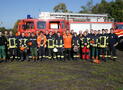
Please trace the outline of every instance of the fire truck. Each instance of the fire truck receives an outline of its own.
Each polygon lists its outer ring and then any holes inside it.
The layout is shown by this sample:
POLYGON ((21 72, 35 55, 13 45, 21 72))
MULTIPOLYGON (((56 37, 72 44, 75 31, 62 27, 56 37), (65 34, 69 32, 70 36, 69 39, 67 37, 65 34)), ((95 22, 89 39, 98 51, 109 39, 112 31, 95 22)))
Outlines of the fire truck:
POLYGON ((38 19, 34 19, 29 15, 28 14, 27 19, 23 19, 19 21, 18 26, 18 32, 23 32, 27 33, 32 32, 41 31, 45 33, 46 30, 54 32, 56 30, 60 32, 61 34, 66 30, 73 30, 78 33, 81 30, 83 32, 86 30, 90 31, 90 30, 94 29, 92 30, 99 30, 106 29, 110 30, 111 28, 115 28, 115 32, 118 36, 120 40, 120 43, 123 39, 123 22, 115 22, 115 23, 112 21, 108 19, 108 15, 106 14, 86 14, 70 13, 53 13, 45 12, 41 12, 41 14, 40 14, 38 19))

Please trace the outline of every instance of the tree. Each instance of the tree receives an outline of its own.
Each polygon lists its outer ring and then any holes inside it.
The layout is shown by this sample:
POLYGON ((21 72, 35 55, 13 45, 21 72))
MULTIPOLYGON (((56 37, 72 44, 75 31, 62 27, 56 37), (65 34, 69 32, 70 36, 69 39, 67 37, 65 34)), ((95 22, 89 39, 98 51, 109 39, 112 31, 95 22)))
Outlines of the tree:
POLYGON ((123 20, 123 0, 117 0, 110 2, 106 2, 106 0, 102 0, 101 3, 97 4, 93 7, 92 12, 95 13, 105 14, 105 13, 109 15, 111 17, 115 19, 115 21, 122 22, 123 20))
POLYGON ((93 4, 93 0, 89 0, 85 6, 81 6, 81 8, 82 10, 78 12, 81 13, 92 13, 93 4))
POLYGON ((114 19, 115 17, 115 21, 119 22, 123 22, 123 0, 115 0, 114 4, 113 2, 111 6, 113 8, 112 12, 110 14, 114 19))
POLYGON ((20 20, 17 20, 15 23, 12 31, 14 32, 12 33, 16 33, 18 28, 18 24, 20 20))
POLYGON ((2 32, 6 31, 6 28, 4 27, 0 27, 0 32, 2 32))
POLYGON ((12 29, 7 29, 4 27, 0 27, 0 32, 3 32, 4 34, 4 31, 12 31, 12 29))
POLYGON ((93 14, 94 13, 97 13, 104 14, 108 12, 109 10, 110 5, 109 4, 106 0, 102 0, 100 4, 96 4, 92 9, 93 14))
POLYGON ((67 5, 66 7, 65 3, 61 3, 57 5, 53 8, 54 12, 61 12, 66 13, 64 12, 69 12, 67 9, 67 5))

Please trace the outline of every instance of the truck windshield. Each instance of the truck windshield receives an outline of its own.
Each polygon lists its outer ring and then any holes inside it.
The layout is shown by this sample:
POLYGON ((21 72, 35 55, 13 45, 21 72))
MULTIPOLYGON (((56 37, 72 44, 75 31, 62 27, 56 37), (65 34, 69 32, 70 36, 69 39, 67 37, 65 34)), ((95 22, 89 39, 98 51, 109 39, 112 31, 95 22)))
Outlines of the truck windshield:
POLYGON ((116 27, 116 29, 123 29, 123 24, 117 24, 116 27))
POLYGON ((34 29, 34 22, 25 22, 24 26, 23 24, 23 29, 26 30, 34 29))
POLYGON ((44 21, 38 21, 37 24, 37 28, 40 29, 46 29, 46 22, 44 21))

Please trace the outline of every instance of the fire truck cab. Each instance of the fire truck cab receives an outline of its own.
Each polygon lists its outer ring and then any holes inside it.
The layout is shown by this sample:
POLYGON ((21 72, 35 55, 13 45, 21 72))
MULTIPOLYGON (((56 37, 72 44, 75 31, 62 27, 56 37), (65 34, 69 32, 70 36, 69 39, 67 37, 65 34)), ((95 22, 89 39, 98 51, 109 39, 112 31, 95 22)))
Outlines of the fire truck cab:
POLYGON ((21 19, 18 25, 18 31, 22 33, 22 32, 26 33, 31 32, 41 31, 45 33, 46 30, 51 31, 53 32, 57 30, 57 31, 61 33, 65 31, 67 29, 65 28, 69 28, 68 27, 66 20, 60 19, 46 19, 48 20, 42 19, 23 19, 22 21, 21 19))

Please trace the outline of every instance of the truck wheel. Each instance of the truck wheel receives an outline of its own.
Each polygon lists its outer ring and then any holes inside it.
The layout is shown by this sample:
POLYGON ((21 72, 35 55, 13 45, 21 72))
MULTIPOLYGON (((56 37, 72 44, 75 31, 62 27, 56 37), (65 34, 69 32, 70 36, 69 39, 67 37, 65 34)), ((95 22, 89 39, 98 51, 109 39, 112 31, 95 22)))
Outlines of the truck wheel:
POLYGON ((115 47, 118 49, 122 51, 123 51, 123 37, 120 37, 119 40, 119 44, 115 47))
POLYGON ((123 43, 123 37, 120 37, 119 39, 119 43, 123 43))

